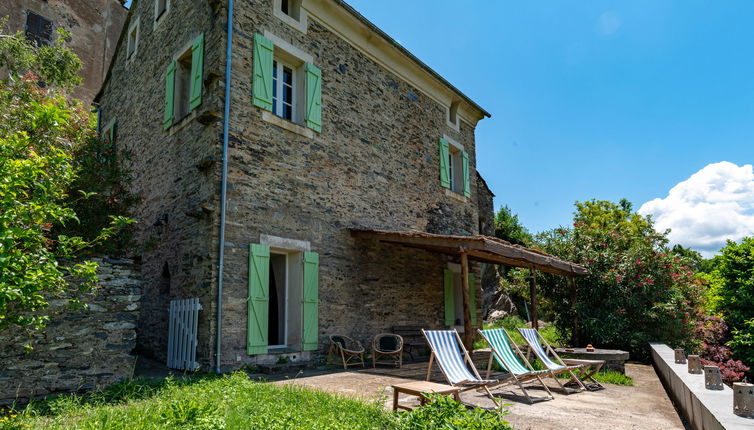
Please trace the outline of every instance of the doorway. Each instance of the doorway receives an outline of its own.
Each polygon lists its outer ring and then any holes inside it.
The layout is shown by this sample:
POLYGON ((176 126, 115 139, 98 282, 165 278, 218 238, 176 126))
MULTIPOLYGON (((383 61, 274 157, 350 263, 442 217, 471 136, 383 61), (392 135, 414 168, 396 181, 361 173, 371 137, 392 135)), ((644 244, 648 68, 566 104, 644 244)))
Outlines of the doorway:
POLYGON ((269 268, 269 299, 268 340, 270 348, 286 348, 288 343, 287 334, 288 282, 288 256, 285 254, 280 254, 270 253, 269 268))

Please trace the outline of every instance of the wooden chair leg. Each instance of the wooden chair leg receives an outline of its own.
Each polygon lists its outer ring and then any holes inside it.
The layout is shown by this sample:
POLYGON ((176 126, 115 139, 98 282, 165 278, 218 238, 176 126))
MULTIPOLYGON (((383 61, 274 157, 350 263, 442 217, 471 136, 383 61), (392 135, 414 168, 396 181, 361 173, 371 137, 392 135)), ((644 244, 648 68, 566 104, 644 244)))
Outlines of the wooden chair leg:
POLYGON ((341 356, 343 362, 343 366, 344 370, 347 370, 347 362, 345 356, 345 354, 342 348, 340 348, 341 356))
POLYGON ((372 352, 372 358, 373 368, 376 368, 376 357, 377 353, 374 349, 372 352))
POLYGON ((434 353, 431 353, 429 361, 426 380, 429 381, 430 381, 431 377, 431 372, 434 359, 434 353))

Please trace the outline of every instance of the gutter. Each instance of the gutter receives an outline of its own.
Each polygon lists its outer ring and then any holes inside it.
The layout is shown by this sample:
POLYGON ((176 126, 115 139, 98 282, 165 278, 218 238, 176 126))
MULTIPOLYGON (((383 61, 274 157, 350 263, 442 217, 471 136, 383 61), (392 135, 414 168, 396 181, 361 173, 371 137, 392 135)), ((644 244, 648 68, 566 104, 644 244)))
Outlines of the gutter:
POLYGON ((222 303, 224 260, 224 253, 225 237, 228 164, 229 122, 231 95, 231 76, 232 54, 233 18, 234 0, 229 0, 228 7, 227 35, 224 112, 223 121, 223 148, 222 161, 220 227, 219 238, 218 275, 216 337, 216 349, 215 372, 221 374, 221 353, 222 331, 222 303))

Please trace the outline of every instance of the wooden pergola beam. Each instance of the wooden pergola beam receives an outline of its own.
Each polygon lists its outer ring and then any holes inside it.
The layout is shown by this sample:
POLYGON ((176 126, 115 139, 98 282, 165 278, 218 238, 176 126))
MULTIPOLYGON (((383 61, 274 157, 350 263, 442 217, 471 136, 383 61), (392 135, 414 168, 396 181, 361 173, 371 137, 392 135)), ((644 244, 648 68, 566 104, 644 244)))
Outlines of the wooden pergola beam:
POLYGON ((463 301, 464 323, 464 334, 463 339, 467 350, 472 350, 474 334, 472 332, 469 287, 469 266, 467 253, 462 251, 461 254, 461 275, 462 279, 463 301))

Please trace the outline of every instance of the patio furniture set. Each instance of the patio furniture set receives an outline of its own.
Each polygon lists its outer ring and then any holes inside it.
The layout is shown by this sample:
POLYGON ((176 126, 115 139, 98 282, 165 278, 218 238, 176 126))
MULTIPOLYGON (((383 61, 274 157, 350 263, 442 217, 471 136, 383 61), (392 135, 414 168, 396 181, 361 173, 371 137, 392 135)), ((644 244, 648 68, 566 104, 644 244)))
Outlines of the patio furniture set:
POLYGON ((490 389, 514 383, 519 386, 530 405, 534 401, 522 384, 536 380, 544 389, 549 396, 537 400, 549 400, 554 398, 549 388, 543 381, 542 377, 552 377, 566 394, 587 390, 595 390, 604 388, 592 377, 603 365, 604 361, 592 360, 588 362, 568 365, 559 357, 555 351, 535 329, 518 329, 529 347, 525 355, 513 341, 504 328, 477 330, 490 346, 490 356, 485 377, 481 377, 456 330, 422 330, 431 351, 426 381, 418 381, 394 385, 393 411, 399 408, 410 409, 397 403, 399 394, 403 393, 419 397, 421 405, 427 402, 426 393, 451 394, 458 401, 460 392, 471 390, 484 391, 497 407, 501 406, 492 394, 490 389), (432 366, 435 360, 449 385, 429 382, 432 366), (498 365, 508 373, 501 379, 490 379, 493 361, 493 356, 498 365), (546 368, 541 370, 535 370, 528 359, 532 351, 546 368), (569 373, 570 379, 565 385, 556 377, 561 373, 569 373), (576 390, 570 389, 569 385, 575 386, 576 390), (583 381, 592 381, 587 386, 583 381))

